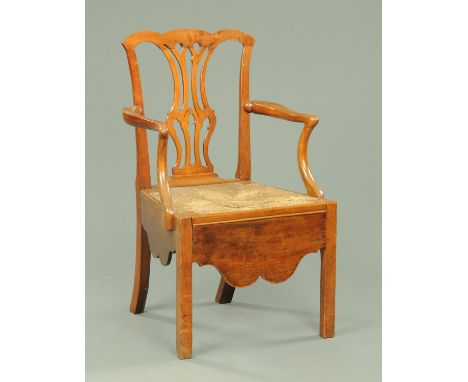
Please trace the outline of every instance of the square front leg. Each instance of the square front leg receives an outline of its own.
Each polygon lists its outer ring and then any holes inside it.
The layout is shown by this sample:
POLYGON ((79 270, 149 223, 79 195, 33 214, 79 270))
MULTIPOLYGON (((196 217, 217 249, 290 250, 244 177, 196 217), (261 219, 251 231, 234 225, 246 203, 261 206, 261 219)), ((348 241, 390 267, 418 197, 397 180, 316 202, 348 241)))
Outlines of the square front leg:
POLYGON ((320 336, 323 338, 330 338, 335 336, 335 295, 336 273, 336 202, 329 202, 327 205, 326 230, 326 247, 321 249, 321 263, 320 308, 320 336))
POLYGON ((176 271, 176 347, 178 355, 180 359, 187 359, 192 357, 192 224, 191 219, 185 219, 178 222, 177 227, 176 271))

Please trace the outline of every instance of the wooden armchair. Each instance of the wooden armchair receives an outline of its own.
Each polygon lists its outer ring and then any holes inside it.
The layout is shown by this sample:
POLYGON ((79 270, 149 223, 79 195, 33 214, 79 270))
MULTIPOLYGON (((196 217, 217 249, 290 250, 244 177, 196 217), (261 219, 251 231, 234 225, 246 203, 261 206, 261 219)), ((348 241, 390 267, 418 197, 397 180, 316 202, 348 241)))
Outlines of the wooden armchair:
POLYGON ((260 277, 273 283, 283 282, 292 275, 301 259, 306 254, 321 251, 320 313, 320 337, 334 337, 335 305, 335 272, 336 202, 325 200, 310 171, 307 156, 307 146, 310 134, 319 121, 315 115, 298 113, 278 104, 249 100, 249 64, 254 38, 238 30, 223 30, 213 33, 197 30, 175 30, 164 34, 148 31, 133 34, 123 41, 130 69, 134 105, 123 109, 123 117, 126 123, 135 127, 137 159, 136 192, 137 225, 136 262, 133 292, 130 309, 135 314, 143 312, 149 285, 151 252, 164 266, 170 263, 172 254, 176 254, 176 336, 178 357, 183 359, 192 357, 192 263, 214 266, 222 274, 215 300, 219 303, 230 303, 236 287, 247 287, 260 277), (208 102, 205 85, 207 65, 214 50, 222 41, 235 40, 243 45, 240 74, 238 164, 234 180, 221 179, 215 172, 209 157, 208 146, 216 124, 216 117, 208 102), (307 191, 306 195, 251 182, 250 113, 265 115, 303 124, 297 155, 299 170, 307 191), (142 42, 150 42, 157 46, 166 57, 174 79, 174 95, 172 107, 164 122, 150 119, 144 115, 142 89, 135 47, 142 42), (157 157, 157 185, 153 186, 151 182, 147 138, 147 129, 159 134, 157 157), (169 136, 173 139, 178 154, 170 177, 167 172, 167 145, 169 136), (175 120, 180 126, 183 143, 177 134, 175 120), (210 122, 206 132, 201 134, 204 120, 210 122), (191 58, 190 78, 187 69, 187 56, 191 58), (194 135, 190 136, 189 123, 194 123, 194 135), (190 92, 193 106, 189 106, 190 92))

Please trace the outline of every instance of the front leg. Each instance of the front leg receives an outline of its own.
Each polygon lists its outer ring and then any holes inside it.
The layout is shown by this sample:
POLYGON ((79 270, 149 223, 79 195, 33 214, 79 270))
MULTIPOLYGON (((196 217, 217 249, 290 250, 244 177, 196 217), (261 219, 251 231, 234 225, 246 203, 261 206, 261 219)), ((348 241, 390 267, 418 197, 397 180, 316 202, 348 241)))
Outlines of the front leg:
POLYGON ((329 202, 327 205, 326 242, 326 247, 321 249, 321 276, 320 299, 320 336, 323 338, 330 338, 335 336, 335 294, 336 272, 336 202, 329 202))
POLYGON ((183 219, 178 222, 177 227, 176 269, 176 347, 178 355, 180 359, 187 359, 192 357, 192 226, 191 219, 183 219))

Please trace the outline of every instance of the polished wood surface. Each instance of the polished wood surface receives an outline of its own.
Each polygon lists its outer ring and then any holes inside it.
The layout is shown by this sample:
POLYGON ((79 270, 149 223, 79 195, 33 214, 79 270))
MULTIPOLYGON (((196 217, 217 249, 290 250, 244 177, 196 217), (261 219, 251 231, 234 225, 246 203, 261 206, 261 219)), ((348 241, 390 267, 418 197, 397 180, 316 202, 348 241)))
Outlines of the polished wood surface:
POLYGON ((326 235, 326 241, 325 245, 321 250, 321 263, 320 308, 320 336, 324 338, 332 338, 335 334, 335 296, 336 274, 336 217, 337 209, 336 202, 327 202, 326 235))
POLYGON ((130 311, 135 314, 143 313, 146 302, 149 287, 150 269, 150 265, 151 255, 147 233, 139 222, 137 222, 136 257, 134 277, 134 286, 131 300, 130 311))
POLYGON ((194 225, 193 230, 193 261, 201 265, 211 265, 217 269, 228 284, 234 287, 245 287, 251 285, 260 277, 272 283, 278 283, 287 280, 293 273, 303 256, 317 251, 325 245, 325 213, 311 213, 273 218, 259 219, 220 223, 216 224, 194 225))
POLYGON ((160 121, 156 121, 146 117, 142 113, 142 108, 137 106, 132 107, 126 107, 122 109, 122 113, 124 121, 130 125, 135 127, 139 127, 159 132, 167 135, 167 127, 165 123, 160 121))
POLYGON ((190 219, 182 219, 178 222, 176 252, 177 250, 176 289, 176 347, 179 358, 182 359, 191 358, 192 354, 192 227, 190 219))
POLYGON ((320 120, 313 114, 299 113, 276 103, 250 100, 249 91, 250 62, 254 40, 252 36, 236 30, 223 30, 213 33, 200 30, 175 30, 163 34, 149 31, 135 33, 123 41, 128 61, 132 83, 133 105, 121 110, 124 121, 135 128, 137 163, 136 179, 137 241, 134 286, 130 310, 135 314, 143 312, 148 291, 151 254, 159 259, 162 265, 170 265, 172 257, 176 253, 176 347, 179 358, 186 359, 192 357, 192 264, 214 266, 221 276, 215 299, 220 304, 231 303, 236 287, 246 287, 261 278, 273 283, 282 282, 291 277, 304 255, 321 251, 320 312, 320 337, 327 338, 334 336, 335 313, 336 221, 336 203, 325 199, 310 170, 307 154, 309 137, 320 120), (209 156, 209 144, 216 125, 216 116, 208 101, 206 89, 206 74, 209 61, 217 46, 227 40, 237 41, 243 45, 240 65, 238 162, 234 179, 222 179, 215 172, 209 156), (251 182, 250 114, 259 114, 303 124, 297 152, 298 167, 308 194, 300 194, 251 182), (145 116, 140 74, 135 49, 140 43, 151 43, 161 50, 167 61, 172 74, 174 86, 172 106, 164 121, 145 116), (147 132, 158 133, 157 164, 157 185, 151 185, 147 132), (176 151, 176 159, 170 176, 168 172, 167 146, 169 137, 173 140, 176 151))
POLYGON ((140 198, 141 212, 141 221, 146 230, 151 233, 148 238, 151 251, 154 257, 158 257, 162 265, 169 265, 171 261, 172 255, 176 250, 175 239, 175 234, 174 230, 166 230, 163 211, 164 207, 162 203, 155 203, 153 199, 148 197, 143 191, 140 198))
POLYGON ((236 178, 243 180, 251 180, 251 153, 250 130, 250 115, 245 110, 243 106, 249 99, 249 84, 250 62, 254 40, 252 39, 250 44, 245 44, 242 53, 240 73, 239 94, 239 127, 238 150, 238 162, 236 172, 236 178))
POLYGON ((310 124, 314 126, 319 122, 319 118, 312 114, 304 114, 296 112, 284 106, 277 103, 270 102, 264 101, 250 101, 245 103, 244 110, 249 113, 261 114, 294 122, 300 122, 310 124))

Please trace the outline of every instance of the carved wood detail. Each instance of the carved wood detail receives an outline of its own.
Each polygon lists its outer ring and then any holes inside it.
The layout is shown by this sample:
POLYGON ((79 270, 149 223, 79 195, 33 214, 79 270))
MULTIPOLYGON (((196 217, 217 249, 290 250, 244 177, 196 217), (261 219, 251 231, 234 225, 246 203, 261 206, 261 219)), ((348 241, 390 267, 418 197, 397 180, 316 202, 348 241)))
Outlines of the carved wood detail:
POLYGON ((135 106, 139 106, 143 111, 143 99, 138 64, 135 49, 140 43, 147 42, 152 43, 160 49, 166 58, 172 74, 174 87, 174 96, 171 109, 167 115, 166 124, 176 148, 176 161, 172 169, 172 174, 176 176, 213 173, 213 165, 209 157, 208 149, 211 137, 216 126, 216 116, 214 110, 209 106, 206 90, 206 72, 211 55, 219 44, 228 40, 238 41, 246 47, 251 47, 254 42, 253 37, 236 30, 222 30, 215 33, 211 33, 201 30, 176 30, 161 34, 151 31, 146 31, 135 33, 123 41, 123 45, 127 53, 131 72, 134 95, 135 106), (177 133, 178 125, 183 136, 184 148, 177 133), (202 137, 202 127, 207 123, 206 134, 202 137), (190 123, 194 124, 194 134, 190 134, 190 123), (190 99, 194 105, 190 107, 190 99), (190 64, 186 63, 189 58, 190 64))

